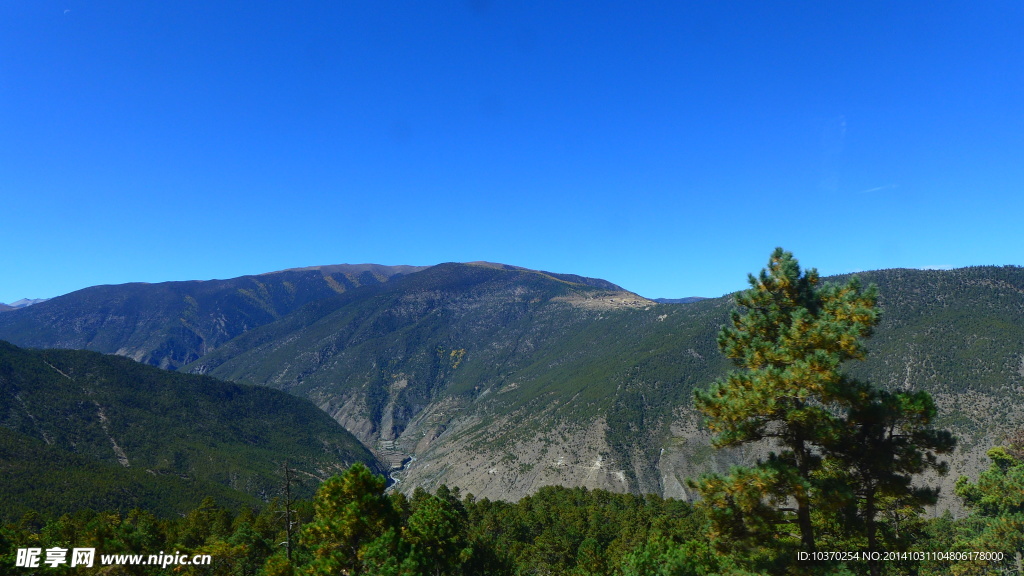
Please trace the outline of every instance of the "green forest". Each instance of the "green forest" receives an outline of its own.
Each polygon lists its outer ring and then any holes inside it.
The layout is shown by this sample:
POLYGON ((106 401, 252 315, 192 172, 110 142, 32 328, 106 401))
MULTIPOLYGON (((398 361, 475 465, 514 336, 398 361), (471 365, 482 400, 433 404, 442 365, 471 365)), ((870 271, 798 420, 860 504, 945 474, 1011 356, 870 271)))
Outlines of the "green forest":
POLYGON ((121 574, 328 575, 467 575, 471 574, 660 575, 847 574, 856 575, 1024 574, 1024 432, 1011 433, 988 451, 989 467, 975 480, 959 478, 955 493, 968 515, 932 517, 928 512, 939 496, 927 479, 944 475, 957 438, 936 424, 939 414, 931 395, 919 390, 878 388, 865 374, 845 368, 867 358, 866 344, 880 320, 877 289, 851 278, 842 283, 824 283, 814 269, 803 270, 792 254, 777 248, 760 274, 749 276, 750 288, 736 296, 736 308, 718 336, 718 348, 734 365, 732 372, 696 391, 695 402, 718 448, 763 444, 772 450, 755 464, 689 480, 689 487, 701 496, 695 503, 657 497, 548 486, 514 503, 477 498, 443 485, 432 493, 417 488, 410 496, 387 488, 387 480, 359 461, 313 489, 309 479, 283 463, 273 476, 261 470, 276 496, 268 500, 223 501, 211 495, 186 514, 168 514, 151 508, 127 510, 85 508, 59 516, 52 509, 21 511, 0 529, 0 569, 17 574, 121 574), (100 555, 211 555, 210 565, 131 565, 123 558, 105 566, 100 555), (45 564, 46 549, 96 548, 97 562, 91 567, 45 564), (29 562, 25 550, 42 554, 29 562))
MULTIPOLYGON (((799 562, 786 539, 767 538, 752 546, 715 535, 715 508, 704 502, 693 505, 676 500, 576 488, 547 487, 515 503, 480 500, 443 487, 432 494, 419 490, 410 497, 385 490, 385 480, 360 464, 322 484, 313 501, 276 498, 260 509, 220 507, 210 498, 183 517, 160 518, 147 511, 133 510, 124 514, 86 510, 46 520, 32 512, 0 529, 0 570, 12 574, 205 574, 231 576, 321 574, 402 575, 518 575, 533 574, 659 576, 731 574, 869 574, 867 561, 824 560, 799 562), (15 567, 17 548, 96 548, 95 566, 15 567), (210 566, 101 566, 100 555, 147 555, 161 552, 212 555, 210 566)), ((900 532, 887 551, 899 558, 881 563, 883 574, 958 575, 1019 573, 1024 540, 1024 449, 1019 442, 991 449, 992 466, 976 483, 962 482, 958 492, 974 513, 958 521, 947 515, 929 520, 910 510, 896 510, 881 520, 900 532), (1003 552, 1001 562, 966 558, 977 552, 1003 552), (952 553, 961 559, 913 559, 915 553, 952 553)))

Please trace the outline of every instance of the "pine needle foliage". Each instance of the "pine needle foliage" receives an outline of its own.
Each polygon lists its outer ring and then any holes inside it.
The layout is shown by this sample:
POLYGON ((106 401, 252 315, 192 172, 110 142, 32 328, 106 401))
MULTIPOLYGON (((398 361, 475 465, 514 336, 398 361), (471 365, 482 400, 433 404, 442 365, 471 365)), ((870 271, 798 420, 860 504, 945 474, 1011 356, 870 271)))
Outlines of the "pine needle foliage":
MULTIPOLYGON (((774 438, 782 450, 773 456, 759 475, 763 481, 751 484, 746 474, 731 478, 762 493, 773 493, 779 498, 792 497, 796 503, 796 517, 802 549, 814 551, 815 540, 811 517, 812 476, 821 466, 820 447, 837 436, 840 426, 836 408, 850 404, 856 391, 842 375, 841 366, 844 361, 864 358, 863 339, 869 336, 878 319, 875 288, 863 289, 855 278, 843 286, 823 285, 815 268, 803 272, 793 254, 778 248, 771 255, 767 268, 757 276, 749 275, 750 289, 736 295, 736 304, 746 312, 732 311, 730 327, 723 328, 718 339, 719 348, 740 368, 714 384, 708 392, 697 392, 696 405, 705 416, 719 447, 734 446, 774 438)), ((725 480, 702 483, 706 490, 725 480)))
MULTIPOLYGON (((927 392, 884 392, 843 373, 844 363, 866 358, 865 342, 879 321, 876 287, 863 287, 855 276, 842 285, 822 283, 816 269, 802 270, 792 254, 777 247, 761 274, 749 277, 750 289, 736 295, 737 309, 717 338, 720 349, 738 368, 696 396, 696 407, 703 413, 719 447, 734 447, 765 441, 773 442, 774 451, 752 468, 736 468, 728 475, 710 475, 690 484, 700 491, 712 523, 712 537, 719 545, 747 558, 753 567, 774 572, 801 573, 806 567, 792 563, 796 551, 813 552, 824 542, 832 546, 855 546, 871 552, 908 544, 877 518, 898 508, 918 513, 922 506, 934 503, 938 491, 911 485, 912 476, 930 470, 943 474, 947 467, 937 456, 951 452, 955 443, 950 433, 931 428, 938 411, 927 392)), ((868 563, 871 574, 879 574, 877 564, 868 563)))

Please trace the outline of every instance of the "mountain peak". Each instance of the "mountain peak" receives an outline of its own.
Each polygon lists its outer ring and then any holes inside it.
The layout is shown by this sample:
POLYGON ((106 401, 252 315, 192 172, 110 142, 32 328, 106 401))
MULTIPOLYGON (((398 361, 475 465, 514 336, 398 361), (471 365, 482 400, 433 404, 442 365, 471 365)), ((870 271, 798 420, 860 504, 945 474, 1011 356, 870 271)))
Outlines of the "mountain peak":
POLYGON ((17 301, 7 304, 0 303, 0 311, 4 311, 12 309, 24 308, 39 303, 44 302, 49 299, 44 298, 38 299, 32 299, 24 298, 17 301))
POLYGON ((624 291, 625 289, 618 285, 603 279, 587 277, 571 274, 557 273, 540 270, 536 270, 518 266, 496 263, 485 261, 466 262, 465 265, 484 267, 503 270, 511 270, 541 274, 560 281, 589 286, 606 290, 624 291))

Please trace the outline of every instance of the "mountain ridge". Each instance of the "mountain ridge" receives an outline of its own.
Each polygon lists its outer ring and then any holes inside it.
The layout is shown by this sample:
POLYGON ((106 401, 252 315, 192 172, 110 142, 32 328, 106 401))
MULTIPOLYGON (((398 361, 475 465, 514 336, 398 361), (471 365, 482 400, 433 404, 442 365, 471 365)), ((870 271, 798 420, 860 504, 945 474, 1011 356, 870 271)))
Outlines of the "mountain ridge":
POLYGON ((21 309, 50 300, 47 298, 41 298, 35 299, 23 298, 8 304, 0 303, 0 312, 21 309))
POLYGON ((313 268, 239 277, 225 280, 180 281, 93 286, 64 295, 33 306, 0 315, 0 336, 24 347, 86 349, 130 357, 141 362, 169 369, 175 369, 249 329, 274 320, 309 302, 367 284, 377 284, 403 274, 394 267, 361 268, 338 265, 326 270, 313 268))
POLYGON ((361 274, 367 272, 385 277, 389 277, 399 274, 409 274, 424 270, 430 266, 398 265, 385 265, 369 263, 357 264, 351 264, 320 265, 292 268, 262 273, 257 275, 262 276, 291 272, 320 271, 326 273, 338 273, 361 274))
POLYGON ((657 298, 651 299, 655 302, 665 304, 686 304, 700 301, 701 300, 708 299, 704 297, 692 296, 693 297, 675 298, 657 298))

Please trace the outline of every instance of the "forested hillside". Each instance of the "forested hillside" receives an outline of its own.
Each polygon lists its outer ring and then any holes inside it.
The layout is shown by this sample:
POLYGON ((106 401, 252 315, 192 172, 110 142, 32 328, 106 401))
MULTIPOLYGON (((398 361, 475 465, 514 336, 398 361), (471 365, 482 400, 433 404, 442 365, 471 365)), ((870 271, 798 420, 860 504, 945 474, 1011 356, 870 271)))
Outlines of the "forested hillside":
MULTIPOLYGON (((30 508, 38 511, 143 507, 158 512, 181 511, 194 506, 205 496, 214 496, 227 504, 254 503, 279 492, 281 467, 286 464, 308 478, 326 478, 357 461, 379 470, 374 458, 354 437, 308 402, 277 391, 218 381, 213 378, 168 372, 123 358, 85 351, 21 349, 0 341, 0 514, 9 517, 30 508)), ((315 482, 299 491, 311 494, 315 482)))

